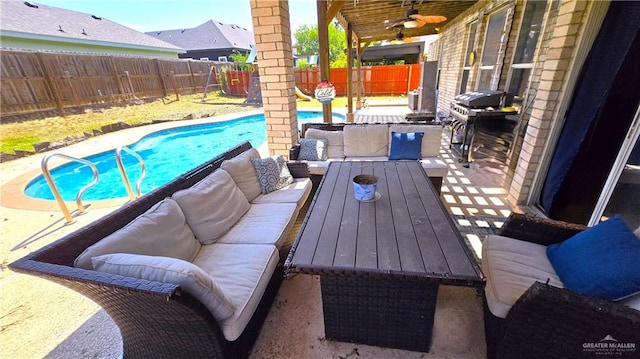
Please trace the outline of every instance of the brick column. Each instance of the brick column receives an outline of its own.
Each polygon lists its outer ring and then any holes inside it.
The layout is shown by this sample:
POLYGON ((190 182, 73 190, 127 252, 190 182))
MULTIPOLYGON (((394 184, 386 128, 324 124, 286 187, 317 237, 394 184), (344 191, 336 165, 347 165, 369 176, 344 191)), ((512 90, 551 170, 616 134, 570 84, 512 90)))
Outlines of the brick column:
POLYGON ((291 43, 291 36, 288 1, 268 0, 251 0, 250 4, 253 21, 253 28, 257 51, 257 55, 263 104, 266 121, 268 146, 270 155, 282 155, 288 158, 288 151, 290 147, 298 142, 298 135, 297 112, 295 90, 295 79, 291 43))

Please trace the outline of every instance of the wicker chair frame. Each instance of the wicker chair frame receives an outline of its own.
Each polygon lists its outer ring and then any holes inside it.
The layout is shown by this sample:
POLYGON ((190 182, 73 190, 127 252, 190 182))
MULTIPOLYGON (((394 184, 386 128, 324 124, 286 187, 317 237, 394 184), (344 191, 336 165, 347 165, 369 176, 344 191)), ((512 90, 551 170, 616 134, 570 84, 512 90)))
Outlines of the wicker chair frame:
MULTIPOLYGON (((163 199, 178 191, 192 186, 220 167, 223 161, 234 157, 251 148, 250 142, 244 142, 157 189, 125 205, 106 216, 10 264, 11 269, 50 280, 74 290, 97 303, 109 314, 119 328, 123 343, 123 357, 128 358, 244 358, 248 356, 273 301, 284 276, 283 265, 278 266, 258 307, 247 327, 239 338, 232 342, 225 340, 219 325, 204 305, 175 284, 157 282, 81 269, 73 266, 74 259, 88 247, 124 226, 163 199)), ((308 169, 298 163, 291 163, 289 167, 294 177, 308 177, 308 169)))
MULTIPOLYGON (((617 303, 597 298, 585 296, 568 290, 536 282, 521 296, 504 319, 494 316, 488 308, 485 297, 484 304, 484 316, 488 358, 593 358, 597 355, 615 355, 615 357, 632 358, 640 358, 640 312, 617 303), (589 343, 598 343, 608 335, 621 342, 633 343, 637 348, 629 351, 619 350, 608 354, 589 348, 589 343)), ((587 227, 581 225, 513 213, 507 220, 501 230, 500 235, 544 245, 562 242, 587 227)))

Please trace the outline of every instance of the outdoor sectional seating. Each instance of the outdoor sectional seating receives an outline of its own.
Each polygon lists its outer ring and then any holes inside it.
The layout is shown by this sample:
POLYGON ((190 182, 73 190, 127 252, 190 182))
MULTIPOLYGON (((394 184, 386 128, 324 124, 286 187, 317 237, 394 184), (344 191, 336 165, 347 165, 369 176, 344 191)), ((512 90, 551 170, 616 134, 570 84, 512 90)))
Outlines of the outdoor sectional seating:
POLYGON ((45 278, 71 288, 95 301, 108 313, 118 326, 123 340, 124 358, 230 358, 247 357, 283 278, 283 262, 295 236, 289 233, 302 206, 311 192, 311 184, 305 164, 289 163, 288 169, 294 179, 292 184, 280 183, 281 188, 265 194, 255 167, 263 171, 259 153, 246 142, 126 205, 108 215, 11 264, 11 269, 45 278))
MULTIPOLYGON (((592 358, 604 355, 619 357, 638 358, 640 354, 640 292, 635 292, 616 301, 579 293, 566 288, 547 255, 547 248, 555 244, 567 244, 578 233, 585 234, 586 226, 527 215, 512 213, 502 227, 500 234, 488 236, 483 243, 482 268, 487 278, 484 300, 484 316, 488 358, 592 358)), ((607 269, 623 265, 615 260, 602 263, 581 261, 586 270, 588 282, 596 281, 596 267, 604 264, 607 269)), ((640 242, 640 228, 634 234, 628 235, 630 247, 637 251, 640 242)), ((611 237, 604 235, 596 239, 604 241, 603 255, 614 250, 611 237)), ((640 278, 637 264, 632 264, 632 269, 626 272, 637 285, 640 278)), ((616 279, 606 280, 606 284, 615 290, 620 290, 622 280, 616 275, 616 279)), ((572 252, 583 252, 570 246, 572 252)), ((571 278, 564 275, 565 281, 571 278)))
MULTIPOLYGON (((439 155, 441 143, 442 131, 442 126, 415 122, 408 123, 358 124, 324 123, 306 123, 301 126, 304 139, 321 140, 327 140, 327 152, 326 159, 318 159, 306 160, 312 178, 324 175, 330 161, 375 161, 388 160, 391 152, 392 133, 414 133, 419 132, 423 134, 419 161, 439 194, 443 178, 448 174, 448 168, 439 155)), ((298 144, 290 149, 290 160, 302 160, 301 151, 302 146, 298 144)))

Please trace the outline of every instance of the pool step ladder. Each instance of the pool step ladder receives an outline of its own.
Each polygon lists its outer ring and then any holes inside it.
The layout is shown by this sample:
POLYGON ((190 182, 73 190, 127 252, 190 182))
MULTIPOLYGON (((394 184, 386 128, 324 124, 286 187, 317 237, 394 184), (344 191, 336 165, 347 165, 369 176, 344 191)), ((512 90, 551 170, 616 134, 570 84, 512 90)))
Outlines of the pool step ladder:
POLYGON ((126 189, 130 200, 132 201, 141 196, 141 185, 142 181, 146 176, 146 169, 144 161, 142 157, 137 153, 129 148, 125 146, 118 146, 116 150, 116 161, 126 189), (124 151, 135 157, 138 161, 140 165, 141 169, 141 174, 139 178, 136 183, 136 194, 133 193, 129 179, 122 161, 122 152, 124 151))
POLYGON ((51 190, 67 221, 67 224, 72 224, 74 220, 65 203, 50 173, 48 166, 49 160, 55 157, 60 157, 70 161, 78 162, 87 165, 93 171, 93 181, 80 189, 76 196, 77 211, 79 215, 86 213, 86 209, 82 202, 82 197, 85 191, 95 185, 98 181, 98 171, 96 166, 91 162, 87 160, 73 157, 59 153, 53 153, 45 156, 41 163, 41 168, 44 176, 51 190))

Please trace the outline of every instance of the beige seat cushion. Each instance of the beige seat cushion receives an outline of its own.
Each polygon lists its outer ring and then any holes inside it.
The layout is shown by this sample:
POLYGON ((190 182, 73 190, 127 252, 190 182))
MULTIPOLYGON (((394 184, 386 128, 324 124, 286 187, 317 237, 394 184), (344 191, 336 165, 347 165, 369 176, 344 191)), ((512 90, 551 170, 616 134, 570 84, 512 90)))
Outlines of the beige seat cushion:
POLYGON ((446 164, 441 159, 437 158, 429 157, 431 158, 424 158, 419 161, 426 173, 430 177, 441 177, 443 178, 447 176, 448 172, 448 168, 446 164))
POLYGON ((343 138, 343 131, 327 131, 315 129, 308 129, 305 133, 304 137, 308 139, 328 139, 327 154, 328 158, 343 158, 344 154, 343 145, 344 145, 343 138))
POLYGON ((438 157, 440 152, 442 133, 442 127, 439 125, 408 125, 394 124, 389 126, 389 140, 390 142, 392 132, 410 133, 411 132, 423 132, 424 134, 422 142, 421 151, 422 157, 438 157))
POLYGON ((295 222, 298 209, 295 203, 272 203, 268 204, 252 204, 250 210, 227 232, 218 239, 217 243, 265 244, 274 245, 279 249, 284 242, 289 231, 295 222))
POLYGON ((205 305, 217 320, 221 321, 230 317, 235 313, 236 305, 216 283, 214 279, 194 264, 175 258, 117 253, 92 258, 93 267, 96 271, 159 282, 179 285, 182 289, 189 293, 205 305))
POLYGON ((492 314, 500 318, 504 318, 520 296, 536 281, 545 282, 549 279, 549 284, 558 287, 564 287, 546 255, 546 246, 495 235, 490 235, 483 241, 482 256, 482 269, 486 277, 486 283, 485 292, 488 306, 492 314))
POLYGON ((345 157, 345 161, 363 162, 370 161, 388 161, 388 156, 352 156, 350 157, 345 157))
POLYGON ((330 162, 337 161, 342 161, 344 160, 343 156, 342 158, 329 158, 325 161, 308 161, 306 162, 309 170, 310 175, 324 175, 328 167, 330 162))
POLYGON ((187 225, 185 217, 181 209, 174 200, 168 198, 159 202, 147 211, 122 228, 84 250, 74 261, 74 266, 86 269, 92 269, 91 258, 105 254, 120 253, 125 253, 172 257, 187 261, 191 261, 196 255, 200 249, 200 243, 196 240, 192 231, 187 225))
POLYGON ((274 272, 279 259, 279 253, 273 245, 245 244, 226 244, 216 243, 211 245, 204 246, 193 262, 210 276, 231 301, 236 309, 233 315, 219 323, 224 336, 228 341, 234 341, 240 336, 253 315, 274 272))
POLYGON ((345 157, 362 156, 377 157, 381 156, 388 157, 388 151, 389 137, 388 126, 383 124, 372 124, 368 125, 346 125, 343 130, 344 134, 344 153, 345 157))
POLYGON ((188 189, 175 192, 172 196, 185 214, 186 221, 193 232, 197 240, 204 244, 210 244, 214 242, 225 233, 248 211, 251 206, 245 196, 233 180, 228 172, 221 170, 217 170, 196 184, 188 189))
POLYGON ((260 158, 260 153, 254 148, 252 148, 229 160, 225 160, 221 165, 221 168, 229 173, 236 184, 247 198, 248 201, 251 201, 261 194, 260 185, 254 168, 251 159, 255 159, 260 158))
POLYGON ((293 183, 282 188, 264 195, 259 195, 250 202, 253 204, 284 203, 296 203, 298 210, 302 207, 309 196, 311 192, 312 186, 311 180, 308 178, 295 178, 293 183))

